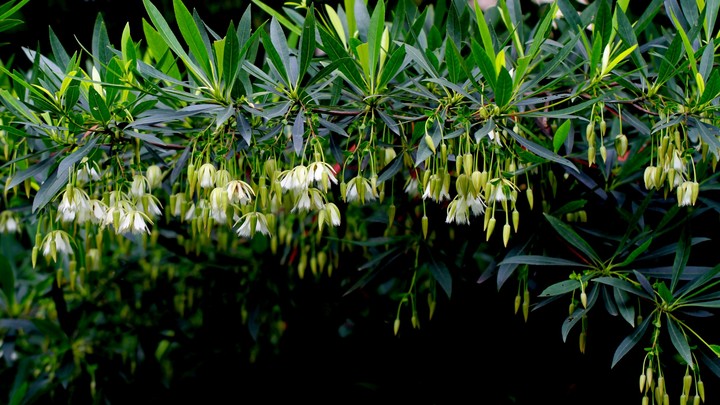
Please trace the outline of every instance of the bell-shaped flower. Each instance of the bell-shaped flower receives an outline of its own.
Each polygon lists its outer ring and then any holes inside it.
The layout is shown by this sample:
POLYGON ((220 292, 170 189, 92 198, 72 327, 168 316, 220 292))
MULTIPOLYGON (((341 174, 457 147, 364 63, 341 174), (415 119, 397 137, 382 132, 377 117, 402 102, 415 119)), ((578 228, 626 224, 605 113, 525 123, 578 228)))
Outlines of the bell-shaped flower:
POLYGON ((255 193, 251 186, 245 182, 240 180, 230 180, 226 186, 226 190, 229 202, 233 204, 245 205, 250 202, 255 195, 255 193))

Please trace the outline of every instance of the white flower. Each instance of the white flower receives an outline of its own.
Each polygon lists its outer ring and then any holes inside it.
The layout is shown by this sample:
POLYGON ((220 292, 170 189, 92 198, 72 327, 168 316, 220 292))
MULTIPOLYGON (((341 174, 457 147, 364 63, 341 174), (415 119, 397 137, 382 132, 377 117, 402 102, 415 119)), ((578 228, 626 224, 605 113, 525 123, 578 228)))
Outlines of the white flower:
POLYGON ((507 201, 514 201, 511 191, 514 185, 505 179, 496 179, 491 181, 491 188, 489 200, 494 201, 500 202, 507 201))
POLYGON ((239 180, 233 180, 227 183, 226 188, 228 199, 231 204, 236 204, 245 205, 250 202, 255 195, 255 193, 251 187, 246 182, 239 180))
POLYGON ((228 171, 224 169, 219 169, 215 174, 214 178, 216 187, 224 187, 228 184, 232 177, 228 171))
POLYGON ((308 180, 309 178, 307 166, 300 165, 289 170, 283 171, 279 176, 281 188, 286 191, 302 191, 307 189, 309 183, 313 180, 308 180))
POLYGON ((237 231, 238 236, 248 238, 253 237, 256 232, 258 232, 269 237, 270 233, 268 226, 267 219, 264 214, 257 212, 251 212, 245 215, 239 220, 243 221, 237 231))
POLYGON ((216 169, 213 164, 209 163, 205 163, 199 168, 198 173, 198 179, 200 187, 206 189, 213 188, 215 184, 215 178, 216 169))
POLYGON ((7 210, 0 213, 0 233, 13 233, 19 231, 19 225, 17 221, 13 212, 7 210))
POLYGON ((171 197, 171 214, 176 217, 181 216, 183 211, 183 205, 186 201, 186 197, 185 193, 177 193, 171 197))
POLYGON ((58 229, 47 234, 44 238, 42 244, 42 253, 48 260, 52 258, 53 261, 57 262, 57 253, 66 254, 72 254, 73 252, 68 234, 65 232, 58 229))
POLYGON ((450 223, 454 222, 458 224, 469 224, 469 208, 466 197, 461 196, 457 196, 448 206, 447 211, 446 223, 450 223))
POLYGON ((147 168, 146 173, 147 183, 150 189, 156 189, 161 186, 162 182, 162 178, 163 176, 162 171, 160 167, 156 165, 152 165, 147 168))
POLYGON ((87 183, 91 180, 96 181, 100 180, 100 176, 94 166, 91 167, 89 163, 85 158, 83 163, 81 164, 80 169, 77 170, 76 177, 78 184, 83 184, 87 183))
POLYGON ((152 221, 148 218, 146 214, 138 210, 130 210, 122 217, 119 228, 117 229, 116 233, 120 234, 125 233, 129 231, 134 234, 145 233, 150 233, 150 232, 147 226, 146 221, 152 223, 152 221))
POLYGON ((418 187, 419 189, 419 182, 417 178, 415 177, 409 177, 407 181, 404 189, 405 193, 409 195, 411 197, 417 197, 419 194, 418 187))
POLYGON ((363 204, 367 202, 376 200, 378 196, 377 191, 373 189, 369 180, 361 176, 357 176, 348 183, 346 194, 346 200, 348 203, 358 201, 363 204))
POLYGON ((101 224, 106 217, 108 208, 103 202, 93 198, 90 202, 90 210, 91 214, 90 217, 91 222, 95 224, 101 224))
POLYGON ((325 204, 323 195, 321 191, 314 188, 313 188, 300 192, 296 200, 296 203, 291 212, 306 212, 312 209, 315 210, 319 210, 323 208, 325 204))
POLYGON ((58 207, 58 219, 64 222, 70 222, 75 220, 76 216, 79 211, 85 211, 89 210, 89 197, 83 190, 70 184, 68 184, 58 207))
POLYGON ((673 162, 673 168, 677 173, 681 173, 685 174, 686 170, 686 167, 683 160, 682 159, 679 152, 676 149, 673 155, 673 157, 672 164, 673 162))
POLYGON ((136 205, 136 208, 143 211, 149 218, 154 218, 162 214, 161 205, 158 199, 154 196, 150 194, 146 194, 140 198, 136 205))
POLYGON ((229 204, 228 193, 226 189, 221 187, 217 187, 210 193, 210 215, 217 223, 221 224, 225 224, 227 221, 227 209, 229 204))
POLYGON ((326 212, 330 213, 329 214, 330 224, 333 226, 339 226, 341 223, 340 213, 338 207, 333 203, 328 203, 325 207, 326 212))
POLYGON ((131 190, 130 192, 132 196, 137 197, 142 197, 148 190, 148 181, 146 177, 138 174, 133 176, 133 181, 131 186, 131 190))
POLYGON ((311 163, 308 167, 308 186, 311 185, 312 181, 315 181, 317 185, 322 185, 324 190, 327 191, 329 181, 330 183, 337 184, 338 182, 335 176, 335 171, 330 165, 326 163, 321 161, 311 163))

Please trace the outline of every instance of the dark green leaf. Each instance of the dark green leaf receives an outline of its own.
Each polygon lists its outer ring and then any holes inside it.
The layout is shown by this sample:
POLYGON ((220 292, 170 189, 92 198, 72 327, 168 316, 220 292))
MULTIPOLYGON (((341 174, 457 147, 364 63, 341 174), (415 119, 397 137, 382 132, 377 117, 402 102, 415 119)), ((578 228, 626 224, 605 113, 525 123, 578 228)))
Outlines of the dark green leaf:
POLYGON ((501 108, 505 107, 511 101, 513 92, 513 81, 509 73, 505 67, 501 67, 498 76, 495 89, 493 89, 495 94, 495 101, 497 105, 501 108))
POLYGON ((292 135, 293 147, 295 152, 299 156, 303 153, 303 149, 305 129, 305 122, 304 111, 300 110, 297 115, 292 128, 292 135))
POLYGON ((406 67, 410 59, 406 57, 406 50, 404 45, 402 45, 393 51, 390 56, 381 73, 378 87, 379 91, 386 87, 391 80, 406 67))
POLYGON ((670 336, 672 344, 689 367, 693 368, 694 363, 692 358, 691 351, 686 338, 682 331, 675 323, 671 316, 667 313, 667 318, 668 332, 670 336))
POLYGON ((447 267, 443 261, 436 261, 432 256, 431 259, 427 264, 430 270, 433 277, 440 285, 443 290, 446 294, 449 299, 452 293, 452 278, 450 273, 447 267))
POLYGON ((231 20, 225 38, 222 64, 223 62, 223 79, 227 88, 232 88, 235 82, 237 73, 241 64, 240 61, 240 44, 238 40, 235 28, 231 20))
POLYGON ((367 34, 367 39, 369 55, 369 64, 368 68, 371 78, 371 82, 377 82, 378 77, 377 72, 377 67, 382 49, 381 45, 382 41, 382 35, 384 30, 385 14, 385 5, 383 0, 379 0, 377 3, 370 19, 367 34))
POLYGON ((100 136, 95 136, 86 141, 84 145, 76 150, 66 157, 61 161, 58 167, 58 173, 66 176, 70 176, 70 168, 82 159, 95 150, 95 146, 100 138, 100 136))
POLYGON ((44 159, 36 164, 31 166, 24 170, 16 172, 13 176, 11 181, 7 186, 8 190, 13 188, 17 186, 27 179, 34 177, 38 175, 45 174, 46 170, 57 160, 58 155, 56 154, 44 159))
POLYGON ((646 292, 630 282, 619 278, 607 276, 599 277, 591 279, 595 282, 605 284, 613 287, 620 290, 628 292, 637 296, 649 299, 652 299, 652 295, 648 295, 646 292))
POLYGON ((497 76, 494 63, 485 51, 474 39, 472 39, 471 46, 472 54, 476 64, 491 89, 495 89, 496 86, 497 76))
POLYGON ((702 94, 698 102, 699 105, 703 105, 715 99, 720 93, 720 74, 717 70, 713 70, 710 74, 709 79, 705 84, 705 89, 702 94))
POLYGON ((557 154, 560 149, 560 147, 564 144, 567 137, 570 131, 571 121, 566 119, 555 132, 553 139, 553 152, 557 154))
POLYGON ((301 81, 308 69, 312 60, 316 47, 314 8, 311 6, 308 11, 303 26, 303 32, 300 38, 301 42, 299 51, 300 57, 299 65, 298 84, 301 81))
POLYGON ((566 280, 554 284, 548 287, 540 293, 539 297, 546 297, 560 295, 573 291, 580 288, 580 281, 576 280, 566 280))
POLYGON ((632 301, 630 296, 623 290, 619 288, 613 288, 613 296, 616 304, 621 315, 631 326, 635 327, 635 308, 632 301))
POLYGON ((676 253, 673 265, 673 275, 670 290, 675 292, 677 284, 684 271, 690 256, 691 246, 689 233, 686 226, 683 229, 678 241, 676 253))
POLYGON ((571 227, 557 219, 547 214, 543 214, 548 222, 549 222, 560 236, 590 259, 597 263, 601 262, 601 261, 598 255, 590 245, 590 244, 577 234, 571 227))
POLYGON ((612 362, 611 367, 612 368, 641 340, 645 333, 652 318, 652 316, 647 316, 644 320, 633 332, 622 341, 616 350, 614 354, 612 362))
POLYGON ((206 76, 210 78, 212 70, 210 59, 210 49, 206 48, 199 29, 191 14, 181 0, 173 0, 173 6, 176 20, 182 36, 189 46, 190 51, 200 64, 206 76))
POLYGON ((531 141, 515 133, 514 131, 507 129, 508 133, 523 147, 536 155, 560 164, 576 172, 580 172, 570 161, 531 141))
POLYGON ((560 266, 583 267, 590 267, 585 264, 575 262, 564 259, 535 255, 515 255, 517 256, 507 257, 498 265, 515 264, 540 265, 541 266, 560 266))
POLYGON ((394 157, 391 162, 386 165, 378 175, 377 183, 379 184, 391 178, 397 174, 403 166, 403 160, 402 155, 394 157))
POLYGON ((648 249, 652 242, 652 238, 648 238, 645 242, 633 250, 628 256, 625 260, 618 264, 618 267, 624 267, 634 262, 636 258, 643 253, 648 249))

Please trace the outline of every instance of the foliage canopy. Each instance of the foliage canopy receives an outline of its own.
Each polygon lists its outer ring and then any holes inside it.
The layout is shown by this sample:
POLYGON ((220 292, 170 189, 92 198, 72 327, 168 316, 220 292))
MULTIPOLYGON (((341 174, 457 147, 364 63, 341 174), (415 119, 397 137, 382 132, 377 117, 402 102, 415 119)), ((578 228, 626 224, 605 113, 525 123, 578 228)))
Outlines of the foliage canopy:
MULTIPOLYGON (((496 280, 498 289, 516 279, 515 311, 524 314, 561 299, 570 306, 560 330, 565 340, 577 326, 580 351, 585 351, 590 315, 601 307, 633 328, 614 353, 613 366, 639 344, 647 349, 640 380, 641 396, 662 404, 665 396, 705 399, 701 374, 720 371, 720 347, 705 339, 696 325, 720 306, 718 252, 702 249, 717 231, 719 205, 715 168, 720 155, 716 20, 720 1, 652 1, 638 18, 627 14, 628 1, 595 1, 579 10, 567 0, 541 6, 538 20, 528 19, 519 1, 504 1, 484 12, 459 0, 421 8, 406 0, 388 10, 382 0, 369 9, 364 2, 348 0, 338 7, 291 4, 281 12, 253 0, 273 18, 255 27, 250 7, 224 31, 215 31, 179 0, 172 1, 177 31, 150 0, 144 0, 148 18, 139 34, 125 30, 118 43, 111 40, 99 16, 89 48, 69 53, 50 30, 51 52, 22 49, 33 65, 26 73, 4 67, 0 117, 1 175, 4 184, 1 216, 0 301, 5 372, 16 376, 7 393, 12 404, 39 398, 84 376, 91 378, 91 396, 103 397, 98 358, 111 358, 131 375, 148 350, 171 370, 170 357, 208 316, 199 302, 214 291, 203 283, 211 269, 230 267, 243 276, 232 299, 242 306, 240 319, 255 342, 247 356, 256 356, 263 342, 278 342, 283 333, 281 291, 304 278, 336 277, 348 295, 364 289, 394 299, 394 334, 419 326, 434 313, 439 296, 450 298, 460 275, 496 280), (181 320, 148 344, 137 330, 159 324, 168 310, 181 320), (687 365, 683 384, 666 386, 664 369, 676 363, 687 365)), ((11 3, 0 9, 0 20, 12 15, 11 3)))

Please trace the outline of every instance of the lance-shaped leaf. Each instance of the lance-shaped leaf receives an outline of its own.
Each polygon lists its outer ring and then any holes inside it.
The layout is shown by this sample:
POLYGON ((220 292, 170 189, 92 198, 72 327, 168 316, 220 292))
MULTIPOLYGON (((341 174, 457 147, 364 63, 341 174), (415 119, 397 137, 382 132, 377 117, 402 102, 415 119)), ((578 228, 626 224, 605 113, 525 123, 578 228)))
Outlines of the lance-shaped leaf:
POLYGON ((648 316, 633 332, 623 340, 617 348, 614 354, 612 362, 611 367, 612 368, 641 340, 645 333, 652 318, 652 316, 648 316))
POLYGON ((370 20, 367 33, 369 73, 371 83, 377 83, 377 68, 382 50, 382 35, 384 30, 385 14, 385 5, 383 0, 380 0, 376 5, 370 20))
POLYGON ((506 128, 507 132, 523 147, 536 155, 557 163, 559 163, 575 172, 579 172, 579 170, 568 160, 535 143, 517 134, 510 129, 506 128))
POLYGON ((311 6, 307 13, 303 27, 303 31, 300 40, 300 50, 299 48, 300 59, 298 76, 296 86, 297 86, 307 72, 315 52, 316 44, 315 27, 314 8, 311 6))
POLYGON ((672 344, 681 356, 688 366, 692 368, 694 363, 692 357, 691 351, 686 337, 683 333, 681 329, 675 323, 670 314, 667 314, 667 318, 668 332, 670 336, 672 344))
POLYGON ((601 261, 598 255, 590 245, 590 244, 577 234, 571 227, 554 217, 547 214, 543 214, 547 220, 561 237, 571 245, 576 248, 588 258, 596 263, 600 263, 601 261))
POLYGON ((305 120, 304 111, 301 109, 298 113, 292 127, 292 136, 293 146, 294 150, 299 157, 303 153, 303 148, 305 128, 305 120))
POLYGON ((507 257, 498 265, 515 264, 540 265, 541 266, 559 266, 582 267, 589 267, 588 265, 564 259, 535 255, 515 255, 517 256, 507 257))

